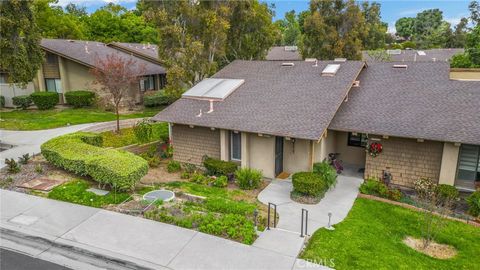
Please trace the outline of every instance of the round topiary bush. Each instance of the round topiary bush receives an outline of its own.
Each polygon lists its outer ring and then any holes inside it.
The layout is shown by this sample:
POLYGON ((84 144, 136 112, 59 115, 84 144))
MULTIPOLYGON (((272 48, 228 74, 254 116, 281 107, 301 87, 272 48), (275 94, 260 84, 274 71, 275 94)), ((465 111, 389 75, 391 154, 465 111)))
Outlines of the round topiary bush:
POLYGON ((50 92, 35 92, 30 95, 31 99, 32 99, 34 104, 36 105, 38 109, 43 110, 51 109, 55 107, 59 100, 58 93, 50 92))
POLYGON ((22 96, 17 96, 12 98, 13 105, 14 105, 17 107, 21 107, 22 109, 26 109, 32 104, 32 100, 30 96, 28 95, 20 95, 22 96))
POLYGON ((72 91, 65 93, 65 95, 66 103, 76 108, 78 108, 90 106, 93 104, 95 97, 95 93, 90 91, 83 90, 79 90, 77 91, 72 91))
POLYGON ((292 175, 292 182, 295 193, 296 192, 306 196, 312 196, 316 197, 324 194, 328 188, 324 180, 323 181, 321 176, 315 173, 311 172, 299 172, 292 175))

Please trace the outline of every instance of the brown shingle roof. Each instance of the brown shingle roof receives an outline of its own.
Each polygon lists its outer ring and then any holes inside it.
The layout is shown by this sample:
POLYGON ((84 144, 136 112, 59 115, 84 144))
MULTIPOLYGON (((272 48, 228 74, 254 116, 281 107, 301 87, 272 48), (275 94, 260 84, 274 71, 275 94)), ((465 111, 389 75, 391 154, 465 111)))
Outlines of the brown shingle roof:
POLYGON ((184 98, 180 99, 155 116, 154 120, 176 123, 219 128, 292 137, 305 139, 318 140, 331 121, 354 81, 364 66, 364 62, 356 61, 349 61, 341 63, 341 67, 334 77, 322 77, 320 73, 330 61, 322 61, 318 63, 318 67, 313 67, 311 62, 296 61, 294 67, 282 67, 280 62, 272 61, 243 61, 237 60, 225 67, 212 77, 217 78, 245 79, 244 84, 237 89, 227 98, 223 102, 214 102, 214 112, 207 114, 209 107, 209 102, 184 98), (201 117, 196 116, 201 108, 203 113, 201 117))
POLYGON ((341 106, 329 127, 334 130, 353 131, 374 134, 385 135, 474 144, 480 144, 480 82, 449 80, 449 64, 444 62, 430 63, 415 63, 408 63, 408 69, 392 69, 393 63, 372 63, 359 75, 360 88, 351 88, 348 101, 341 106))
POLYGON ((130 52, 134 54, 134 55, 141 56, 154 60, 159 61, 158 52, 158 46, 156 45, 151 44, 133 43, 113 42, 109 44, 108 45, 108 46, 130 52))
POLYGON ((41 46, 46 50, 52 52, 81 63, 90 67, 95 67, 95 57, 105 58, 108 54, 117 53, 122 57, 128 59, 133 58, 138 64, 145 65, 145 73, 141 75, 163 74, 166 72, 164 67, 158 64, 153 63, 107 46, 104 43, 92 41, 66 40, 59 39, 42 39, 41 46))
POLYGON ((276 47, 271 47, 267 54, 266 59, 267 60, 285 60, 287 61, 302 60, 302 58, 298 50, 294 51, 286 51, 284 46, 278 46, 276 47))
MULTIPOLYGON (((438 49, 416 50, 401 50, 401 54, 394 54, 390 55, 391 60, 389 61, 396 62, 404 61, 407 62, 415 62, 413 61, 420 62, 445 62, 452 58, 454 55, 463 53, 465 49, 453 48, 449 48, 447 49, 438 49), (417 51, 423 51, 427 55, 419 55, 417 51)), ((362 54, 364 60, 370 63, 375 60, 370 57, 367 51, 363 51, 362 54)))

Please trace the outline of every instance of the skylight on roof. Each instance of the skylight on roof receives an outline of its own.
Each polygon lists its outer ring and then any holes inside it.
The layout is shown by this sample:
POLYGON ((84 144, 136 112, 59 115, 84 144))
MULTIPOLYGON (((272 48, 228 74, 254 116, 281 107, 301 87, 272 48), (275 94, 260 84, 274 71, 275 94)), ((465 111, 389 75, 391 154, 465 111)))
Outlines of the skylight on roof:
POLYGON ((426 56, 426 55, 425 51, 417 51, 417 54, 420 56, 426 56))
POLYGON ((340 67, 340 64, 328 64, 323 70, 321 74, 323 75, 321 76, 334 76, 336 74, 340 67))
POLYGON ((244 79, 221 79, 209 78, 203 80, 181 95, 182 97, 198 99, 215 100, 219 100, 221 101, 228 97, 229 95, 244 83, 244 79))
POLYGON ((396 49, 392 50, 387 50, 387 54, 392 55, 399 55, 401 54, 401 50, 399 49, 396 49))
POLYGON ((296 46, 285 46, 284 49, 286 51, 297 51, 298 49, 298 47, 296 46))

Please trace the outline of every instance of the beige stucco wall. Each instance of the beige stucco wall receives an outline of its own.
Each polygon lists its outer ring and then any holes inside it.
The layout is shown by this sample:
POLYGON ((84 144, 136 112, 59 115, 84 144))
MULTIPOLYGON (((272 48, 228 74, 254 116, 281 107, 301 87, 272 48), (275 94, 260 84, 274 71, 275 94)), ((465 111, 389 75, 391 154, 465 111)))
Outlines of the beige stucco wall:
MULTIPOLYGON (((391 172, 394 184, 408 187, 412 187, 415 180, 424 177, 429 178, 438 183, 442 159, 443 143, 434 141, 417 142, 417 140, 413 139, 391 137, 387 139, 379 139, 383 147, 383 152, 376 157, 373 157, 367 154, 365 172, 365 178, 374 177, 381 178, 383 170, 388 170, 391 172)), ((370 136, 370 139, 375 138, 375 136, 370 136)))
POLYGON ((63 65, 65 69, 66 76, 65 78, 61 77, 62 81, 65 81, 66 91, 64 92, 75 90, 93 90, 101 88, 97 85, 94 85, 95 78, 90 72, 88 67, 67 59, 62 58, 63 65))
POLYGON ((452 68, 450 71, 450 79, 457 80, 473 80, 477 81, 478 79, 480 82, 480 70, 479 68, 467 69, 456 68, 452 68))
POLYGON ((190 126, 174 124, 172 127, 172 139, 174 151, 173 154, 173 159, 181 162, 194 164, 197 165, 202 166, 202 159, 204 155, 219 159, 220 157, 220 131, 217 129, 213 130, 205 127, 196 127, 190 128, 190 126))
POLYGON ((457 167, 459 152, 460 147, 455 145, 452 143, 445 142, 443 145, 443 152, 440 171, 439 182, 441 184, 445 184, 454 185, 456 176, 457 167))
POLYGON ((328 159, 328 154, 336 151, 337 132, 332 130, 328 130, 324 135, 320 141, 321 142, 314 142, 314 162, 321 162, 324 160, 328 159))
POLYGON ((292 173, 303 171, 307 171, 311 170, 311 159, 310 161, 311 153, 311 141, 307 140, 299 139, 295 139, 295 143, 293 140, 284 140, 284 150, 283 154, 284 162, 283 167, 285 172, 292 173))
POLYGON ((275 163, 275 137, 273 136, 265 137, 267 136, 259 136, 256 134, 248 133, 248 151, 249 153, 248 158, 249 162, 248 167, 258 169, 263 172, 264 177, 271 178, 275 177, 274 173, 275 163))
POLYGON ((348 146, 348 132, 343 132, 337 131, 336 134, 335 148, 335 152, 340 153, 339 159, 343 161, 345 164, 349 164, 358 166, 363 167, 365 164, 365 157, 366 155, 365 148, 362 147, 348 146))

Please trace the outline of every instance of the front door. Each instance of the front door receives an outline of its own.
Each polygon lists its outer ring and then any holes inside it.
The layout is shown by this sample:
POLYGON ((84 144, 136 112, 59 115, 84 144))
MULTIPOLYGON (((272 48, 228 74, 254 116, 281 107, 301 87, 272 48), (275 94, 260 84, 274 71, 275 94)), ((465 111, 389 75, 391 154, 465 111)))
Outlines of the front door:
POLYGON ((276 176, 283 172, 283 154, 284 138, 282 137, 276 137, 275 146, 275 176, 276 176))

